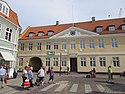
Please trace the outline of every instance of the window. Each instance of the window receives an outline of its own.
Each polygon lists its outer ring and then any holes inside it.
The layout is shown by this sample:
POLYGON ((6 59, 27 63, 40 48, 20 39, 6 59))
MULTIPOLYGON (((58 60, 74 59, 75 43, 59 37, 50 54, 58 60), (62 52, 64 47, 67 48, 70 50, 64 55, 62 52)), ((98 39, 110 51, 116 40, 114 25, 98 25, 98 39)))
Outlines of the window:
POLYGON ((113 25, 114 26, 109 26, 108 29, 110 31, 115 31, 115 26, 113 25))
POLYGON ((0 34, 2 31, 2 24, 0 24, 0 34))
POLYGON ((38 43, 37 46, 37 50, 41 50, 41 47, 42 43, 38 43))
POLYGON ((106 58, 105 57, 101 57, 99 58, 100 62, 100 66, 102 67, 105 67, 106 65, 106 58))
POLYGON ((66 58, 62 58, 62 66, 66 66, 66 58))
POLYGON ((58 49, 58 42, 54 42, 54 49, 58 49))
POLYGON ((4 6, 1 2, 0 4, 0 12, 1 12, 6 15, 8 16, 9 12, 9 7, 5 5, 4 6))
POLYGON ((119 57, 113 57, 113 63, 114 67, 119 67, 120 66, 119 57))
POLYGON ((28 47, 30 52, 31 49, 32 51, 33 45, 33 43, 29 43, 28 47))
POLYGON ((54 58, 54 66, 58 66, 58 58, 54 58))
POLYGON ((85 48, 85 40, 81 40, 80 43, 80 48, 85 48))
POLYGON ((46 50, 50 50, 50 46, 51 48, 50 43, 51 42, 47 42, 46 45, 46 50))
POLYGON ((21 43, 20 46, 20 50, 23 51, 24 51, 24 43, 21 43))
POLYGON ((75 49, 75 41, 71 41, 70 45, 71 43, 71 49, 75 49))
POLYGON ((96 64, 95 57, 90 57, 90 66, 96 66, 96 64))
POLYGON ((23 58, 19 58, 19 64, 17 65, 22 66, 23 66, 23 58))
POLYGON ((11 41, 12 29, 8 28, 6 29, 5 38, 6 40, 11 41))
POLYGON ((66 42, 62 42, 62 49, 66 49, 66 42))
POLYGON ((125 30, 125 24, 121 26, 122 30, 125 30))
POLYGON ((90 48, 94 48, 94 40, 89 40, 90 46, 90 48))
POLYGON ((38 32, 38 36, 43 36, 45 34, 42 32, 38 32))
POLYGON ((70 33, 71 35, 75 35, 75 31, 71 31, 70 33))
POLYGON ((86 66, 86 58, 84 57, 82 58, 81 59, 81 66, 86 66))
POLYGON ((118 47, 117 39, 115 37, 114 39, 113 37, 112 41, 111 45, 112 43, 112 48, 114 48, 118 47))
POLYGON ((46 66, 50 66, 50 58, 46 58, 46 66))
POLYGON ((2 4, 0 2, 0 11, 2 11, 2 4))
POLYGON ((96 32, 102 32, 103 30, 103 28, 101 26, 96 28, 96 32))
POLYGON ((3 11, 1 12, 5 13, 5 6, 3 6, 3 11))
POLYGON ((29 32, 29 37, 32 37, 36 34, 34 32, 29 32))
POLYGON ((103 39, 99 39, 99 48, 104 48, 104 40, 103 39))
POLYGON ((55 33, 51 30, 48 31, 48 36, 51 36, 55 33))

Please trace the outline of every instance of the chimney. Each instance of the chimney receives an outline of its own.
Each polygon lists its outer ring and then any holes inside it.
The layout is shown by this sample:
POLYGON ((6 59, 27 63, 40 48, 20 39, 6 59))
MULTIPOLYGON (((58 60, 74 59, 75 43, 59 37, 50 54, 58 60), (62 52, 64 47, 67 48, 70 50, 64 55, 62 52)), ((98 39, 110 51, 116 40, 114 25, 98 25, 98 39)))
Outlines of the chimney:
POLYGON ((95 17, 92 17, 92 22, 96 21, 95 20, 95 17))
POLYGON ((56 25, 59 25, 59 21, 56 21, 56 25))

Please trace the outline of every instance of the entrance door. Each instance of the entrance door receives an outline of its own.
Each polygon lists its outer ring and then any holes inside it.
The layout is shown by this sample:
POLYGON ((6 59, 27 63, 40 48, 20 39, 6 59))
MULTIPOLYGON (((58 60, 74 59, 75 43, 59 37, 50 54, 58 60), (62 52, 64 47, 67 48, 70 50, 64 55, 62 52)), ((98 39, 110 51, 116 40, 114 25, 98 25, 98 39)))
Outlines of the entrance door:
POLYGON ((70 58, 70 71, 73 72, 77 72, 77 58, 70 58))

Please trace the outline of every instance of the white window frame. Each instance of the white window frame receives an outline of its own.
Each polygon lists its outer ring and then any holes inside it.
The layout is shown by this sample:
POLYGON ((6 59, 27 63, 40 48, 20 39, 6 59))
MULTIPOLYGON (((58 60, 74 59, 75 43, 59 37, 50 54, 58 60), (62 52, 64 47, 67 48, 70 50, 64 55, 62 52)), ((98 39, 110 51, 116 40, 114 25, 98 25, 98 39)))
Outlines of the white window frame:
POLYGON ((115 26, 109 26, 108 29, 110 31, 115 31, 115 26))
POLYGON ((28 49, 29 51, 33 50, 33 43, 29 43, 28 45, 28 49))
POLYGON ((0 12, 2 12, 2 3, 0 3, 0 12))
POLYGON ((0 35, 1 37, 2 28, 2 24, 0 22, 0 35))
POLYGON ((111 62, 113 62, 113 66, 116 67, 120 67, 120 62, 119 57, 112 57, 113 61, 111 62))
POLYGON ((103 39, 99 39, 99 45, 98 43, 99 48, 104 48, 104 40, 103 39))
POLYGON ((58 42, 54 42, 53 45, 54 45, 54 49, 58 49, 58 42))
POLYGON ((80 40, 80 46, 81 50, 83 48, 85 48, 85 40, 80 40))
POLYGON ((102 67, 106 67, 106 57, 99 57, 100 66, 102 67))
POLYGON ((46 42, 46 50, 50 50, 51 48, 51 42, 46 42))
POLYGON ((5 39, 9 41, 11 41, 12 37, 12 29, 8 28, 6 28, 5 39), (8 30, 7 31, 7 29, 8 29, 8 30))
POLYGON ((94 57, 90 57, 90 66, 96 66, 96 58, 94 57))
POLYGON ((111 43, 112 48, 117 48, 118 47, 118 43, 116 38, 112 38, 111 43))
POLYGON ((75 49, 76 47, 76 42, 75 41, 71 41, 70 43, 70 47, 71 49, 75 49))
POLYGON ((23 58, 19 58, 19 63, 18 64, 19 66, 23 66, 23 58))
POLYGON ((62 66, 66 66, 66 58, 62 58, 62 66))
POLYGON ((66 41, 62 42, 62 49, 66 49, 66 42, 64 42, 66 41))
POLYGON ((21 43, 20 46, 20 50, 23 51, 24 51, 24 43, 21 43))
POLYGON ((50 66, 50 58, 46 58, 46 66, 50 66))
POLYGON ((123 25, 121 26, 122 30, 125 30, 125 25, 123 25))
POLYGON ((9 7, 5 4, 1 2, 0 3, 1 7, 0 12, 1 12, 7 16, 9 16, 9 7))
POLYGON ((54 58, 54 61, 53 66, 58 66, 58 58, 54 58))
POLYGON ((82 57, 80 60, 81 64, 81 66, 86 66, 86 57, 82 57))
POLYGON ((42 44, 43 43, 39 42, 37 44, 37 50, 41 50, 42 48, 42 44))
POLYGON ((103 30, 103 28, 101 27, 97 27, 96 30, 96 32, 102 32, 103 30))
POLYGON ((90 48, 94 48, 95 47, 94 42, 94 40, 89 40, 90 48))

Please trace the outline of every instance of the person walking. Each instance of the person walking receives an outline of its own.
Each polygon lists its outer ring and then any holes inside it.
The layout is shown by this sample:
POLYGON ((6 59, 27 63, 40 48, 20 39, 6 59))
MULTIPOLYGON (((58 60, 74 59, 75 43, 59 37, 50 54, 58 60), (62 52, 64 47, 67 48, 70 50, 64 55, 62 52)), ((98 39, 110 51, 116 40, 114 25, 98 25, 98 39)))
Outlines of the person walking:
POLYGON ((108 81, 106 82, 113 83, 113 79, 112 70, 111 66, 108 66, 108 81))
POLYGON ((39 82, 42 82, 42 86, 44 84, 45 72, 44 67, 40 67, 42 68, 38 71, 38 74, 39 82))
POLYGON ((49 84, 51 79, 52 81, 52 83, 55 84, 54 79, 54 70, 52 66, 50 72, 50 77, 48 82, 49 84))
POLYGON ((32 67, 28 67, 28 72, 27 70, 28 78, 30 83, 30 87, 33 87, 33 81, 32 83, 33 77, 33 71, 32 73, 33 68, 32 67))
POLYGON ((4 88, 4 78, 6 74, 6 70, 2 67, 4 66, 0 66, 0 88, 4 88))
POLYGON ((24 86, 24 83, 27 78, 27 69, 28 67, 26 65, 25 67, 22 74, 22 79, 23 81, 21 86, 24 86))

